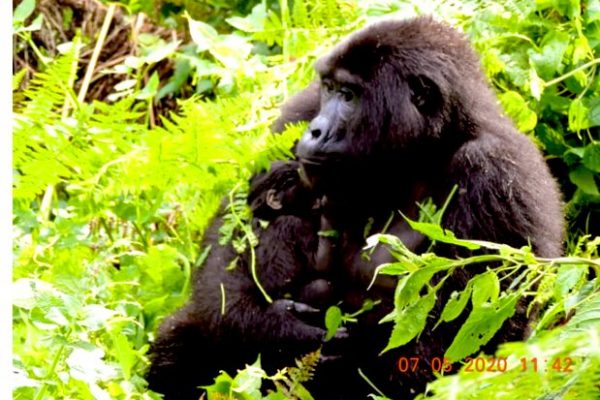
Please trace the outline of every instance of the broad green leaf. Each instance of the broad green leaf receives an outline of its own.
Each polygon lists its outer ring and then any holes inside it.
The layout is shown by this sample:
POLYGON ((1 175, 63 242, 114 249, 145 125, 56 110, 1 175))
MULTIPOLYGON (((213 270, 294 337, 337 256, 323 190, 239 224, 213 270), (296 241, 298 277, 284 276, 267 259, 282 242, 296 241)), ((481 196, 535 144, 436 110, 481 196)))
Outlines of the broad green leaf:
POLYGON ((195 57, 189 60, 192 66, 194 67, 195 71, 194 75, 198 77, 203 77, 219 75, 222 71, 221 67, 212 62, 208 60, 203 59, 195 57))
POLYGON ((131 378, 133 368, 137 360, 137 353, 133 348, 126 335, 121 334, 117 333, 118 334, 110 334, 113 341, 113 346, 112 348, 122 370, 124 378, 128 380, 131 378))
POLYGON ((584 0, 570 0, 566 1, 558 2, 561 6, 565 7, 565 14, 572 20, 577 19, 581 17, 581 9, 583 5, 584 4, 582 4, 584 0))
POLYGON ((536 8, 539 12, 540 11, 544 10, 550 7, 556 7, 557 0, 535 0, 536 8))
POLYGON ((539 76, 546 80, 550 80, 555 74, 561 70, 561 63, 570 41, 569 34, 561 31, 552 30, 543 38, 541 46, 541 53, 534 50, 529 50, 529 57, 539 76))
POLYGON ((13 283, 11 289, 13 304, 17 307, 27 310, 31 310, 39 303, 41 298, 45 299, 47 303, 51 301, 46 299, 59 299, 58 303, 63 302, 65 295, 59 291, 50 283, 41 280, 25 278, 22 278, 13 283))
POLYGON ((251 33, 256 32, 260 32, 264 30, 264 27, 267 16, 266 7, 264 3, 260 3, 255 6, 252 10, 251 14, 243 18, 239 17, 232 17, 225 20, 234 27, 242 31, 251 33))
POLYGON ((114 91, 123 91, 135 87, 137 83, 137 79, 127 79, 119 81, 114 87, 114 91))
POLYGON ((65 312, 64 308, 60 307, 50 307, 50 309, 45 313, 45 317, 54 324, 60 326, 65 327, 69 326, 69 320, 65 312))
POLYGON ((394 348, 401 346, 409 342, 419 334, 425 327, 429 313, 435 304, 436 299, 436 295, 435 291, 430 291, 429 293, 397 314, 394 327, 388 344, 382 353, 394 348))
POLYGON ((228 23, 235 28, 244 32, 255 32, 260 31, 262 27, 257 27, 253 25, 251 21, 250 22, 247 18, 237 17, 226 18, 227 23, 228 23))
POLYGON ((15 8, 13 15, 13 21, 16 22, 22 23, 32 14, 35 9, 36 5, 36 0, 24 0, 15 8))
POLYGON ((474 309, 479 307, 485 303, 489 302, 493 303, 497 301, 500 289, 499 279, 493 271, 488 271, 473 278, 472 283, 473 283, 472 304, 474 309))
POLYGON ((539 77, 534 69, 530 67, 529 72, 529 86, 531 95, 537 100, 540 100, 542 93, 544 89, 544 81, 539 77))
POLYGON ((584 155, 582 161, 583 165, 590 170, 594 172, 600 173, 600 142, 595 142, 586 146, 584 155))
POLYGON ((200 386, 201 388, 206 389, 209 400, 210 399, 219 397, 214 394, 229 395, 231 388, 233 384, 233 379, 226 371, 221 371, 221 373, 214 379, 214 383, 212 385, 200 386))
POLYGON ((406 247, 400 240, 397 236, 392 235, 388 234, 375 234, 368 237, 367 236, 365 249, 369 249, 375 247, 380 243, 389 244, 392 248, 401 247, 406 247))
POLYGON ((425 286, 430 282, 433 275, 437 272, 443 271, 445 267, 427 266, 411 273, 407 276, 400 279, 396 288, 394 301, 396 309, 402 311, 403 308, 408 306, 416 301, 420 298, 420 293, 425 286))
POLYGON ((238 374, 234 377, 232 387, 233 391, 242 395, 243 398, 252 399, 261 398, 260 389, 262 381, 262 372, 259 359, 254 364, 248 366, 244 369, 238 372, 238 374))
POLYGON ((149 64, 153 64, 158 62, 172 55, 177 49, 180 43, 178 40, 168 43, 161 39, 156 43, 150 47, 145 49, 144 53, 141 58, 145 62, 149 64))
POLYGON ((533 130, 537 123, 537 115, 529 108, 527 103, 520 94, 514 91, 508 91, 499 95, 499 98, 502 105, 507 114, 513 119, 520 131, 527 132, 533 130))
POLYGON ((470 283, 464 290, 460 292, 454 291, 451 295, 442 312, 440 317, 440 321, 449 322, 457 318, 461 314, 469 300, 472 290, 472 286, 470 283))
POLYGON ((70 353, 65 362, 70 368, 71 375, 75 378, 90 383, 94 383, 98 381, 106 380, 117 377, 117 372, 115 368, 104 362, 104 350, 90 345, 76 348, 70 353))
POLYGON ((576 307, 576 311, 574 316, 568 323, 568 327, 584 330, 587 328, 597 328, 600 324, 600 293, 596 293, 588 298, 576 307))
POLYGON ((593 54, 593 50, 592 50, 586 37, 584 36, 578 36, 573 42, 573 50, 572 63, 575 65, 582 61, 586 61, 593 54))
POLYGON ((569 173, 569 177, 572 183, 573 183, 586 194, 595 195, 600 195, 597 185, 594 179, 594 173, 588 169, 583 166, 579 166, 574 170, 569 173))
POLYGON ((448 358, 451 362, 455 362, 478 351, 482 345, 488 342, 501 327, 504 322, 514 314, 517 302, 520 297, 518 293, 513 293, 501 296, 495 303, 484 303, 479 307, 472 310, 467 319, 460 329, 444 356, 448 358))
POLYGON ((478 250, 481 246, 470 241, 456 238, 453 232, 444 229, 440 226, 436 224, 412 221, 407 219, 408 223, 410 224, 411 228, 425 235, 433 240, 441 242, 460 246, 472 250, 478 250))
POLYGON ((482 56, 482 64, 487 74, 490 76, 496 75, 504 70, 505 63, 499 58, 498 54, 498 50, 492 48, 488 51, 484 52, 482 56))
POLYGON ((247 39, 237 35, 226 35, 220 37, 209 50, 212 55, 218 60, 229 70, 235 70, 239 68, 248 57, 252 50, 252 44, 249 43, 247 39))
POLYGON ((92 331, 97 331, 101 329, 106 328, 108 322, 111 318, 117 314, 115 311, 98 304, 89 304, 83 308, 83 314, 82 318, 79 322, 82 326, 86 327, 87 330, 92 331))
POLYGON ((177 59, 175 65, 175 70, 172 77, 169 80, 164 86, 160 88, 157 94, 157 100, 159 100, 163 97, 169 94, 177 93, 180 89, 186 83, 189 76, 192 71, 190 62, 186 59, 177 59))
POLYGON ((539 124, 536 126, 535 133, 540 140, 544 146, 547 152, 553 155, 562 156, 568 148, 563 136, 558 132, 554 129, 546 124, 539 124))
MULTIPOLYGON (((44 14, 39 14, 29 25, 25 26, 19 26, 15 27, 13 33, 29 32, 36 31, 40 30, 42 26, 44 18, 44 14)), ((58 45, 57 48, 58 50, 58 45)))
POLYGON ((192 39, 197 46, 199 52, 207 50, 213 47, 219 38, 218 32, 210 25, 203 22, 194 20, 188 16, 188 20, 190 33, 192 39))
POLYGON ((409 268, 406 262, 397 262, 391 263, 382 264, 376 268, 376 274, 393 275, 400 275, 404 273, 413 271, 414 269, 409 268))
POLYGON ((571 131, 577 132, 581 130, 586 129, 590 126, 590 122, 588 118, 588 115, 590 111, 584 103, 584 99, 577 98, 571 102, 568 113, 569 127, 571 131))
POLYGON ((600 96, 599 98, 593 99, 590 101, 589 106, 589 115, 588 113, 589 125, 591 127, 600 126, 600 96))
POLYGON ((145 86, 136 97, 136 99, 143 100, 150 99, 155 96, 158 90, 159 83, 159 78, 157 72, 155 71, 150 78, 145 86))
POLYGON ((600 20, 600 0, 588 0, 587 3, 584 15, 587 24, 591 24, 592 22, 600 20))
POLYGON ((558 273, 554 285, 554 291, 555 297, 559 300, 564 299, 577 284, 588 269, 586 265, 563 265, 558 268, 558 273))
POLYGON ((340 308, 336 306, 332 306, 327 309, 325 317, 325 324, 327 331, 325 341, 330 340, 336 333, 338 329, 341 325, 342 319, 342 312, 340 308))
POLYGON ((572 154, 573 154, 578 157, 577 161, 581 160, 583 157, 585 153, 585 147, 570 147, 567 153, 572 154))

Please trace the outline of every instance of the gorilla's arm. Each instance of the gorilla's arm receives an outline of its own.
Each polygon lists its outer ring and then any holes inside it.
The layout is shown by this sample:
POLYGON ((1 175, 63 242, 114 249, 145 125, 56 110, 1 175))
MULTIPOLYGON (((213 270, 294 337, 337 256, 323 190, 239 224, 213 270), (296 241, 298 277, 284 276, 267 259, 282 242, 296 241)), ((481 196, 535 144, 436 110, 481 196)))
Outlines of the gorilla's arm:
POLYGON ((263 287, 272 298, 282 298, 285 294, 295 292, 307 278, 311 268, 315 263, 315 253, 318 239, 316 223, 311 220, 315 217, 309 216, 300 217, 293 215, 282 215, 269 222, 268 226, 265 230, 257 225, 257 231, 260 241, 255 249, 258 279, 263 287))
POLYGON ((448 185, 458 184, 458 189, 443 218, 443 226, 467 239, 480 239, 504 243, 517 247, 530 244, 537 255, 544 257, 559 257, 562 252, 561 243, 555 239, 562 237, 563 224, 562 223, 560 197, 554 185, 549 185, 553 178, 532 142, 524 135, 506 135, 498 127, 498 132, 491 134, 484 132, 477 138, 464 144, 455 154, 449 166, 448 185))
MULTIPOLYGON (((304 305, 275 298, 273 303, 268 304, 256 286, 250 275, 248 265, 242 264, 229 271, 225 269, 228 263, 208 264, 199 272, 194 285, 202 290, 195 291, 191 302, 195 307, 195 311, 202 320, 203 326, 220 340, 227 338, 238 340, 249 345, 264 344, 275 345, 292 344, 296 342, 311 342, 318 345, 324 334, 322 329, 308 325, 297 318, 296 314, 307 311, 304 305)), ((274 285, 269 283, 270 279, 260 279, 263 274, 261 270, 259 278, 266 290, 272 293, 274 285)))

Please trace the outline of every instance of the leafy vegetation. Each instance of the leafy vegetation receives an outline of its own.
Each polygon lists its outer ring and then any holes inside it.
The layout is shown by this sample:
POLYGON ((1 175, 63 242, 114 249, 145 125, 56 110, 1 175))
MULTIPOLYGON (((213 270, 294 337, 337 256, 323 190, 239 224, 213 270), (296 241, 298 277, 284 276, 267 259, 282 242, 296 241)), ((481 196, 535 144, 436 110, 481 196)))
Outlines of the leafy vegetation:
MULTIPOLYGON (((439 321, 451 321, 468 312, 467 320, 445 356, 452 362, 474 352, 514 310, 518 298, 529 295, 543 312, 528 341, 503 345, 494 357, 507 359, 507 371, 471 372, 466 364, 458 374, 441 377, 429 386, 430 395, 441 398, 596 398, 600 384, 599 334, 600 213, 600 1, 516 0, 503 5, 474 1, 456 2, 356 1, 232 2, 124 1, 132 12, 158 10, 164 23, 172 16, 187 25, 190 42, 149 36, 138 43, 139 53, 106 71, 121 80, 108 101, 84 101, 75 88, 83 78, 81 44, 97 40, 76 34, 54 58, 36 48, 36 32, 44 22, 31 1, 23 0, 15 10, 13 23, 20 45, 33 47, 40 69, 23 88, 24 68, 14 71, 13 161, 14 241, 14 398, 19 399, 159 399, 145 388, 146 351, 159 322, 187 299, 191 271, 201 266, 205 249, 198 247, 204 230, 225 196, 231 198, 240 218, 228 220, 223 236, 241 249, 249 244, 234 234, 248 217, 243 205, 248 178, 272 160, 290 157, 290 147, 302 130, 301 125, 276 136, 268 132, 282 100, 313 80, 312 62, 342 37, 375 18, 432 13, 465 30, 482 56, 482 63, 508 115, 543 148, 563 188, 570 226, 568 256, 553 260, 536 258, 528 249, 515 249, 499 244, 458 240, 440 230, 431 215, 414 225, 436 241, 489 249, 489 254, 457 260, 410 252, 391 236, 377 236, 371 239, 385 241, 397 257, 397 262, 383 266, 379 272, 400 276, 394 311, 386 320, 394 325, 388 349, 418 338, 439 287, 430 281, 434 273, 448 274, 457 268, 477 268, 480 273, 446 305, 439 321), (211 4, 209 10, 228 10, 209 22, 199 13, 182 14, 188 3, 211 4), (163 97, 179 97, 178 111, 156 117, 152 107, 163 97), (156 74, 152 67, 166 60, 175 66, 169 76, 156 74), (500 284, 509 273, 519 277, 510 288, 500 284)), ((311 374, 315 356, 305 358, 298 367, 267 378, 257 363, 235 377, 220 376, 209 392, 232 398, 259 399, 261 381, 272 380, 277 389, 267 399, 310 398, 301 385, 311 374)), ((328 312, 327 327, 353 322, 334 308, 328 312)))

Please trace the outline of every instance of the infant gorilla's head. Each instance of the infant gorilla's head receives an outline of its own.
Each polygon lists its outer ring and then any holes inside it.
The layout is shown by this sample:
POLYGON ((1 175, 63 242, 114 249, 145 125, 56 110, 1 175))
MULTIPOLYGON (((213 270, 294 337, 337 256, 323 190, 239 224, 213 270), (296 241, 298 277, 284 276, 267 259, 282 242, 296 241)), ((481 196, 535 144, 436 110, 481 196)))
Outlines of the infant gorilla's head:
POLYGON ((248 197, 248 202, 255 218, 270 221, 281 215, 307 216, 314 212, 319 206, 319 200, 301 176, 301 166, 299 162, 292 161, 272 163, 270 170, 256 175, 251 181, 248 197))

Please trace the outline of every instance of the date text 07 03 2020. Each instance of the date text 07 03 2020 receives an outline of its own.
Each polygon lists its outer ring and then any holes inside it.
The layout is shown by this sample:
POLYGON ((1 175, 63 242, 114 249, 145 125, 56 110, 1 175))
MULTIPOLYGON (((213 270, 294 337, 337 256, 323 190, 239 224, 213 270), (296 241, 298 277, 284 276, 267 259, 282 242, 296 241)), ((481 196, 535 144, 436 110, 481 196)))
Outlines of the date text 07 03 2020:
MULTIPOLYGON (((434 357, 428 362, 420 357, 409 357, 401 356, 396 364, 401 373, 407 373, 420 371, 424 368, 429 369, 433 372, 452 372, 455 367, 447 358, 439 357, 434 357)), ((552 370, 558 372, 572 372, 573 360, 569 357, 560 357, 548 359, 539 359, 536 357, 527 358, 523 357, 518 360, 518 366, 522 372, 531 371, 536 372, 539 370, 543 371, 552 370)), ((464 361, 464 372, 505 372, 512 369, 507 358, 503 357, 467 357, 464 361)))

